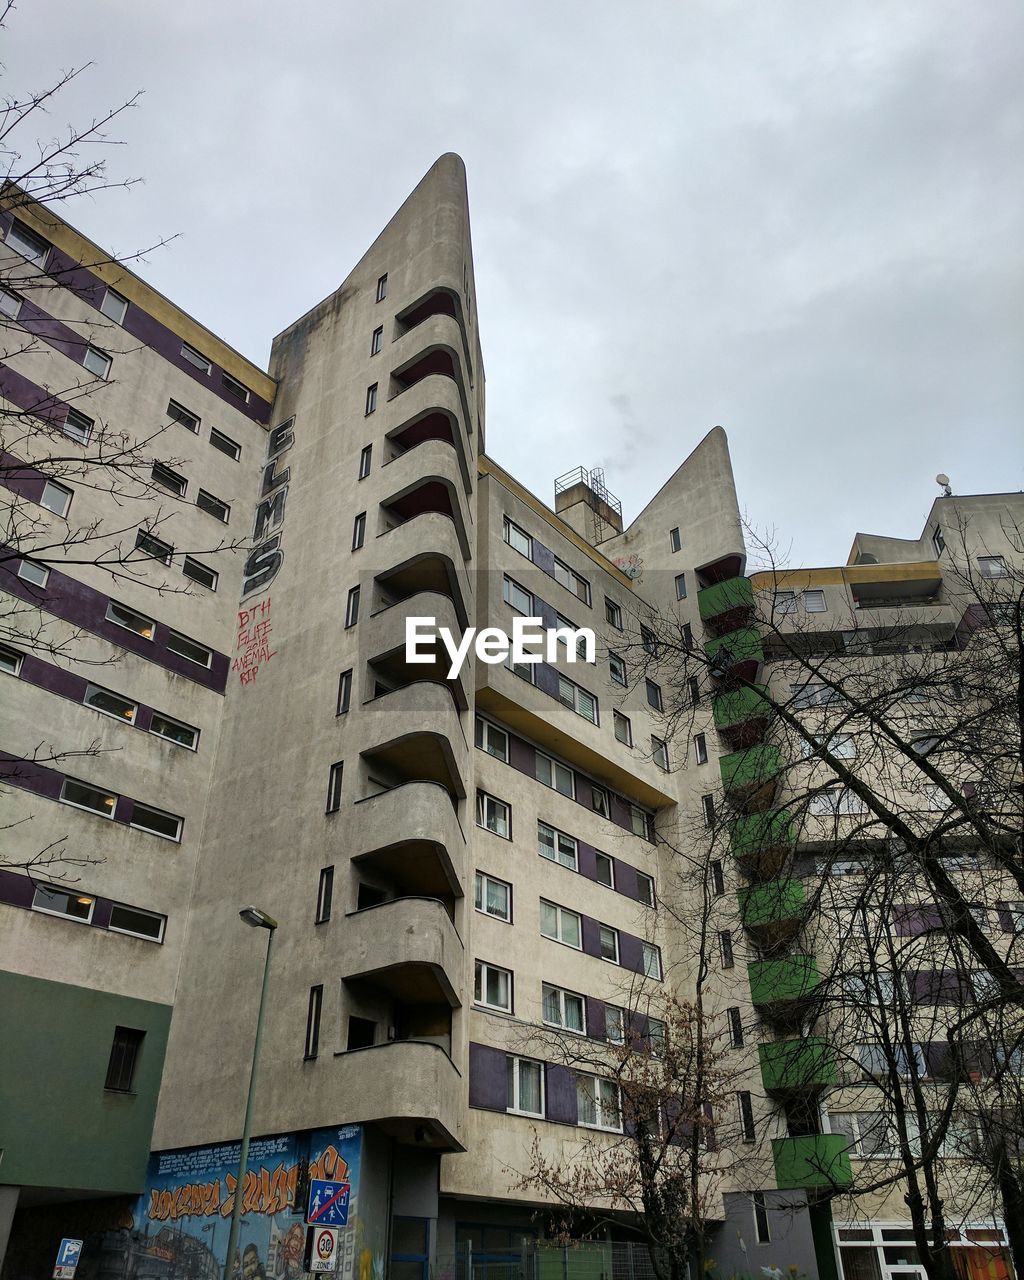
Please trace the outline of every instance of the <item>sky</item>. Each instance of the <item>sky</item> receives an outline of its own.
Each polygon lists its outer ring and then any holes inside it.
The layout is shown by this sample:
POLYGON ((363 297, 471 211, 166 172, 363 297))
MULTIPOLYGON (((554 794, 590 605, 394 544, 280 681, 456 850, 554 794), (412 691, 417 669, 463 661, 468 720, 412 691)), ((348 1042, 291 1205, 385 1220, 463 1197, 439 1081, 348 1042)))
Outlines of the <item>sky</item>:
POLYGON ((63 216, 104 246, 126 254, 174 236, 137 266, 142 276, 263 368, 273 336, 337 287, 438 155, 456 150, 467 165, 487 399, 487 452, 550 504, 554 477, 577 466, 601 466, 629 521, 713 425, 727 430, 742 511, 793 566, 844 563, 855 531, 918 537, 944 471, 958 493, 1016 491, 1024 487, 1024 8, 1015 0, 745 0, 668 0, 640 5, 604 0, 385 0, 357 5, 350 0, 177 0, 171 5, 122 0, 22 0, 0 35, 5 95, 49 86, 61 69, 92 62, 35 129, 47 137, 144 91, 140 104, 112 127, 111 175, 145 181, 65 205, 63 216))

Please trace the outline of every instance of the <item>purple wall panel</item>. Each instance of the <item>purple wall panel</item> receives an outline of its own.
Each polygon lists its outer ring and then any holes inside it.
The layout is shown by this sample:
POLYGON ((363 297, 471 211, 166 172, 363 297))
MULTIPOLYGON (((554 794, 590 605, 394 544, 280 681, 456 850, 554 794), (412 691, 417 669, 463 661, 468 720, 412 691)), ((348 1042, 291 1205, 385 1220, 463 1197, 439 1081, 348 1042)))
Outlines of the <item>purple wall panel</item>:
POLYGON ((34 897, 35 882, 29 876, 0 868, 0 901, 17 907, 30 908, 34 897))
POLYGON ((620 930, 619 935, 620 966, 640 973, 644 971, 641 940, 632 935, 620 930))
POLYGON ((639 900, 636 869, 629 864, 616 860, 615 867, 615 884, 618 891, 634 900, 639 900))
POLYGON ((594 882, 597 878, 597 872, 596 849, 582 841, 577 841, 578 870, 580 874, 594 882))
POLYGON ((586 1027, 588 1036, 594 1039, 602 1040, 606 1039, 605 1016, 605 1002, 590 996, 585 996, 586 1008, 586 1027))
POLYGON ((582 932, 583 950, 586 954, 600 958, 601 954, 600 943, 599 922, 588 916, 582 916, 582 932))
POLYGON ((536 668, 536 687, 546 694, 557 699, 558 695, 558 673, 555 668, 545 663, 537 663, 536 668))
POLYGON ((69 405, 8 366, 0 364, 0 393, 13 405, 56 427, 63 427, 69 405))
POLYGON ((64 774, 41 764, 21 758, 0 750, 0 779, 5 784, 13 785, 51 799, 59 799, 64 778, 64 774))
POLYGON ((554 566, 554 553, 534 538, 532 544, 532 560, 536 566, 549 576, 553 576, 554 566))
POLYGON ((505 1112, 507 1101, 506 1054, 501 1050, 471 1042, 469 1046, 469 1106, 505 1112))
POLYGON ((70 699, 81 703, 85 693, 87 682, 84 678, 45 662, 31 654, 27 654, 23 657, 20 673, 21 679, 37 687, 70 699))
POLYGON ((39 503, 47 478, 36 469, 15 456, 5 452, 0 452, 0 483, 21 497, 35 503, 39 503))
POLYGON ((43 340, 81 366, 88 345, 85 339, 68 326, 55 319, 26 298, 19 311, 18 323, 33 337, 43 340))
POLYGON ((519 771, 531 777, 536 777, 536 748, 519 738, 510 734, 509 739, 510 746, 509 761, 512 766, 519 771))
POLYGON ((546 1064, 545 1076, 546 1112, 547 1119, 555 1122, 576 1125, 577 1119, 576 1081, 572 1072, 566 1067, 553 1064, 546 1064))

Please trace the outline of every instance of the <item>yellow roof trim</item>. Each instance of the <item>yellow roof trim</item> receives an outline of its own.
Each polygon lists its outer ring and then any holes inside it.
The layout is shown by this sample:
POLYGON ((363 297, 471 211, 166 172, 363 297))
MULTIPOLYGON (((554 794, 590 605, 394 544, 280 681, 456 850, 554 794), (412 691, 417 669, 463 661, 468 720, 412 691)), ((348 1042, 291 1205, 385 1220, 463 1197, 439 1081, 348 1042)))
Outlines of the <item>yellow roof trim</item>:
POLYGON ((844 584, 851 586, 883 582, 893 582, 941 580, 941 573, 937 561, 921 561, 890 564, 865 564, 813 569, 762 571, 749 575, 754 590, 795 589, 817 586, 844 584))

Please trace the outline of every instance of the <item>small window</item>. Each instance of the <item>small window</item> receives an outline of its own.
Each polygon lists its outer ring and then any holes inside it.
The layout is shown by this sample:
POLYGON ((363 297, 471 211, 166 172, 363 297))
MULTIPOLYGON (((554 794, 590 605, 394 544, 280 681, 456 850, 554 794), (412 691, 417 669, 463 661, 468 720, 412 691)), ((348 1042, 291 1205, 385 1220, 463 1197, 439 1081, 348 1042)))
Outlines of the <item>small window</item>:
POLYGON ((627 678, 626 667, 623 659, 614 653, 609 653, 609 671, 612 682, 623 687, 627 687, 627 678))
POLYGON ((162 942, 166 925, 166 916, 121 904, 112 905, 108 928, 114 932, 127 934, 156 942, 162 942))
POLYGON ((559 831, 541 820, 538 820, 538 851, 541 856, 574 871, 578 869, 578 850, 575 838, 559 831))
POLYGON ((640 634, 641 644, 645 652, 652 656, 657 656, 658 650, 657 638, 655 632, 647 626, 640 625, 640 634))
POLYGON ((694 644, 692 630, 692 625, 686 622, 680 629, 681 642, 684 650, 687 652, 692 652, 694 648, 694 644))
POLYGON ((193 751, 197 749, 199 737, 199 730, 192 726, 174 719, 161 713, 153 713, 150 729, 150 733, 193 751))
POLYGON ((117 796, 73 779, 64 779, 59 800, 66 804, 91 811, 109 819, 113 819, 117 796))
POLYGON ((660 712, 663 711, 663 700, 661 687, 649 678, 645 680, 647 700, 649 705, 655 710, 660 712))
POLYGON ((742 1141, 749 1143, 754 1142, 756 1137, 751 1093, 747 1091, 742 1091, 737 1093, 740 1119, 740 1128, 742 1141))
POLYGON ((333 894, 334 872, 334 865, 322 868, 319 874, 315 913, 315 923, 319 924, 329 921, 331 917, 333 894))
POLYGON ((652 908, 655 907, 655 884, 653 878, 637 870, 636 875, 638 900, 644 905, 652 908))
POLYGON ((670 766, 669 761, 667 742, 652 734, 651 741, 652 759, 658 767, 667 772, 670 766))
POLYGON ((630 823, 633 834, 653 842, 653 818, 648 812, 636 805, 630 805, 630 823))
POLYGON ((756 1241, 760 1244, 766 1244, 771 1242, 770 1228, 765 1193, 761 1191, 754 1191, 752 1195, 756 1241))
POLYGON ((708 763, 708 751, 705 733, 695 734, 693 740, 695 761, 699 766, 708 763))
POLYGON ((677 575, 674 578, 676 598, 679 602, 687 597, 686 576, 684 572, 677 575))
POLYGON ((733 968, 735 963, 732 938, 731 932, 727 930, 718 932, 719 944, 721 963, 722 969, 729 969, 733 968))
POLYGON ((713 860, 710 864, 710 878, 713 896, 719 897, 725 894, 725 887, 724 866, 722 861, 718 860, 713 860))
POLYGON ((936 526, 932 534, 932 540, 935 553, 937 558, 941 556, 945 548, 945 540, 943 530, 941 526, 936 526))
POLYGON ((236 461, 240 460, 241 446, 225 434, 215 428, 211 428, 210 435, 210 443, 216 449, 236 461))
POLYGON ((8 230, 6 237, 6 243, 14 249, 23 257, 40 267, 44 266, 51 246, 40 236, 21 222, 15 219, 8 230))
POLYGON ((672 554, 681 551, 681 546, 680 529, 677 527, 670 530, 670 545, 672 554))
POLYGON ((542 1013, 543 1021, 546 1025, 553 1026, 578 1034, 585 1034, 585 1002, 581 995, 544 983, 542 987, 542 1013))
POLYGON ((127 607, 111 601, 108 604, 105 616, 106 620, 131 631, 148 640, 152 640, 156 624, 153 620, 142 615, 127 607))
POLYGON ((508 733, 478 716, 476 723, 476 746, 489 754, 505 763, 509 762, 509 744, 508 733))
POLYGON ((230 506, 203 489, 199 489, 196 496, 195 505, 202 510, 224 523, 228 523, 230 515, 230 506))
POLYGON ((372 444, 368 444, 361 450, 358 474, 358 479, 361 480, 368 477, 371 471, 372 453, 372 444))
POLYGON ((558 697, 561 702, 583 718, 596 725, 598 721, 598 704, 596 698, 590 693, 563 676, 558 675, 558 697))
POLYGON ((824 591, 819 589, 807 590, 803 593, 803 603, 805 611, 809 613, 822 613, 827 611, 827 605, 824 591))
POLYGON ((177 842, 180 840, 183 822, 179 816, 136 802, 133 807, 132 826, 163 838, 177 842))
POLYGON ((984 556, 978 558, 979 569, 982 577, 989 579, 1004 578, 1008 576, 1008 572, 1004 556, 984 556))
POLYGON ((360 549, 364 544, 366 521, 366 512, 356 514, 353 524, 352 545, 352 550, 360 549))
POLYGON ((506 603, 524 615, 531 616, 533 612, 533 595, 509 577, 505 576, 503 582, 503 597, 506 603))
POLYGON ((242 383, 226 372, 222 372, 221 379, 222 388, 235 398, 244 403, 248 403, 250 396, 250 390, 242 383))
POLYGON ((351 628, 357 624, 359 615, 360 587, 356 586, 350 589, 347 599, 345 618, 345 628, 351 628))
POLYGON ((535 672, 537 664, 528 662, 514 662, 512 656, 511 647, 505 658, 503 665, 517 677, 532 685, 535 680, 535 672))
POLYGON ((83 700, 84 704, 104 714, 131 724, 135 722, 138 706, 135 702, 98 686, 87 684, 83 700))
POLYGON ((40 500, 40 505, 60 517, 66 516, 73 496, 72 490, 51 480, 46 480, 40 500))
POLYGON ((614 736, 617 740, 627 746, 632 746, 632 733, 630 720, 620 712, 614 710, 613 715, 614 736))
POLYGON ((535 775, 538 781, 571 799, 575 799, 575 777, 573 771, 568 767, 540 752, 536 752, 535 775))
POLYGON ((478 791, 476 801, 476 824, 506 839, 510 839, 511 817, 510 805, 482 791, 478 791))
POLYGON ((155 559, 167 565, 171 563, 174 551, 173 546, 141 528, 137 533, 135 546, 145 555, 155 559))
POLYGON ((336 762, 330 766, 326 808, 328 814, 337 812, 341 806, 343 775, 343 762, 336 762))
POLYGON ((511 924, 512 916, 512 886, 506 882, 483 872, 478 871, 475 876, 474 899, 475 911, 511 924))
POLYGON ((606 596, 605 601, 605 617, 607 622, 618 630, 622 630, 622 612, 621 607, 606 596))
POLYGON ((506 1098, 506 1111, 536 1117, 543 1117, 545 1113, 544 1100, 544 1069, 542 1063, 515 1056, 507 1056, 506 1063, 507 1093, 506 1098))
POLYGON ((378 278, 376 288, 376 303, 383 301, 387 296, 388 292, 388 276, 387 273, 378 278))
POLYGON ((111 357, 99 349, 87 344, 82 362, 85 368, 96 376, 104 380, 108 378, 112 365, 111 357))
POLYGON ((32 901, 32 909, 44 913, 69 917, 84 923, 91 921, 95 904, 95 898, 70 889, 39 884, 35 888, 32 901))
POLYGON ((600 955, 602 959, 615 964, 619 964, 619 937, 618 932, 615 928, 605 925, 599 925, 599 939, 600 955))
POLYGON ((340 673, 339 679, 336 715, 346 714, 350 710, 353 671, 350 669, 340 673))
POLYGON ((88 445, 94 424, 94 420, 71 406, 68 410, 62 430, 64 435, 82 445, 88 445))
POLYGON ((715 809, 715 803, 713 794, 705 794, 701 798, 702 815, 705 827, 710 828, 714 825, 716 816, 715 809))
POLYGON ((18 676, 20 672, 23 656, 20 652, 4 644, 0 644, 0 672, 18 676))
POLYGON ((510 970, 477 960, 475 964, 474 999, 477 1003, 496 1010, 511 1013, 513 1008, 513 976, 510 970))
POLYGON ((119 325, 123 323, 128 307, 128 300, 112 289, 108 288, 100 305, 100 312, 119 325))
POLYGON ((212 650, 205 646, 181 634, 171 631, 168 635, 166 645, 168 650, 198 665, 209 668, 212 663, 212 650))
POLYGON ((614 875, 614 862, 612 858, 599 851, 595 851, 596 865, 596 876, 598 883, 610 888, 615 888, 614 875))
POLYGON ((579 1125, 617 1132, 622 1130, 621 1108, 618 1085, 614 1081, 601 1079, 591 1076, 577 1076, 577 1117, 579 1125))
POLYGON ((168 401, 167 416, 193 433, 198 433, 201 420, 199 416, 176 401, 172 399, 168 401))
POLYGON ((774 608, 775 612, 781 615, 787 615, 796 612, 797 602, 795 591, 776 591, 774 594, 774 608))
POLYGON ((364 416, 368 416, 375 412, 377 405, 378 384, 374 383, 367 387, 365 399, 364 416))
POLYGON ((309 990, 304 1048, 304 1060, 314 1059, 318 1056, 323 994, 323 985, 313 985, 309 990))
POLYGON ((741 1010, 737 1007, 732 1007, 727 1010, 731 1046, 735 1048, 744 1047, 744 1037, 741 1010))
POLYGON ((657 980, 661 980, 663 976, 661 955, 659 947, 649 943, 642 943, 641 949, 642 963, 644 975, 657 980))
POLYGON ((377 1025, 375 1021, 350 1014, 348 1021, 348 1030, 346 1046, 346 1051, 352 1051, 371 1047, 375 1044, 377 1025))
POLYGON ((371 338, 371 347, 370 352, 371 356, 378 354, 382 350, 383 334, 383 326, 378 326, 373 332, 371 338))
POLYGON ((191 364, 205 374, 210 375, 212 368, 212 364, 207 358, 194 348, 187 343, 183 343, 181 348, 180 355, 191 364))
POLYGON ((40 588, 46 587, 50 573, 50 568, 32 561, 23 559, 18 566, 17 576, 31 585, 40 588))
POLYGON ((610 818, 610 803, 608 793, 604 788, 596 785, 592 785, 591 790, 591 806, 593 811, 606 818, 610 818))
POLYGON ((15 294, 6 288, 0 287, 0 314, 16 320, 20 310, 22 300, 15 294))
POLYGON ((526 532, 506 517, 503 524, 505 542, 528 559, 532 559, 532 539, 526 532))
POLYGON ((107 1091, 126 1093, 132 1092, 132 1088, 145 1034, 144 1030, 119 1026, 115 1026, 104 1086, 107 1091))
POLYGON ((185 556, 182 562, 182 572, 187 578, 213 591, 217 590, 218 574, 207 566, 193 557, 185 556))
POLYGON ((540 931, 542 936, 578 950, 582 950, 582 919, 578 913, 541 898, 540 905, 540 931))
POLYGON ((701 698, 700 684, 698 677, 689 677, 687 682, 689 702, 691 706, 699 705, 701 698))
POLYGON ((187 478, 160 462, 154 462, 151 472, 153 482, 165 489, 179 496, 183 496, 187 488, 187 478))
POLYGON ((610 1043, 622 1045, 625 1041, 625 1018, 623 1009, 612 1005, 605 1005, 604 1011, 605 1039, 610 1043))

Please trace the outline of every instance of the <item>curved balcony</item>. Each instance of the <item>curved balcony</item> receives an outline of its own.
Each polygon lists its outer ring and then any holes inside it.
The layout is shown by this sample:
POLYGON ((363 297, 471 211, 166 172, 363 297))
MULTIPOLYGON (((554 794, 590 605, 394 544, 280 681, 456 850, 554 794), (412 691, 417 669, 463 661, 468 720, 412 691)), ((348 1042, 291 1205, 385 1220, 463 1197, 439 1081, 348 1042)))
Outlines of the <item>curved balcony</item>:
POLYGON ((732 802, 759 808, 771 803, 782 769, 782 761, 778 748, 769 744, 739 750, 720 757, 719 764, 725 793, 732 802))
POLYGON ((796 954, 778 959, 755 961, 748 965, 748 976, 752 1002, 761 1014, 771 1020, 787 1022, 799 1016, 800 1008, 814 992, 821 981, 815 957, 807 954, 796 954))
POLYGON ((430 441, 437 441, 451 448, 457 460, 465 492, 471 495, 473 484, 462 436, 462 429, 458 418, 447 411, 435 408, 428 408, 387 434, 392 448, 391 462, 430 441))
POLYGON ((388 438, 401 436, 414 424, 435 413, 443 413, 453 425, 453 432, 456 445, 465 457, 467 473, 472 481, 472 463, 471 450, 467 439, 469 431, 465 402, 455 381, 446 375, 437 373, 424 377, 378 408, 378 413, 384 412, 385 434, 388 438))
POLYGON ((713 699, 713 715, 716 728, 731 748, 753 745, 764 737, 772 711, 768 702, 766 686, 758 685, 719 691, 713 699))
POLYGON ((848 1138, 837 1134, 813 1134, 772 1140, 773 1158, 778 1189, 786 1190, 831 1190, 846 1187, 853 1181, 848 1151, 848 1138))
POLYGON ((761 878, 768 878, 777 875, 795 845, 795 831, 788 811, 779 809, 741 816, 732 823, 730 834, 730 845, 733 856, 761 878))
POLYGON ((426 510, 449 514, 456 524, 463 560, 471 560, 473 549, 471 543, 472 517, 463 484, 456 449, 440 440, 428 440, 387 463, 381 470, 382 482, 388 486, 380 504, 404 519, 414 518, 426 510))
POLYGON ((745 554, 741 549, 732 552, 728 552, 718 557, 714 560, 695 567, 695 571, 699 586, 703 588, 729 580, 742 574, 745 564, 745 554))
POLYGON ((374 613, 367 621, 360 638, 362 652, 368 656, 377 675, 394 685, 403 685, 426 680, 445 683, 462 711, 468 710, 471 687, 471 666, 467 661, 456 678, 448 680, 451 661, 448 651, 439 639, 436 644, 434 662, 410 664, 405 659, 406 633, 406 619, 412 617, 434 619, 438 628, 446 628, 459 640, 462 630, 453 601, 446 595, 430 591, 418 593, 402 601, 401 605, 390 605, 374 613))
POLYGON ((740 891, 739 896, 742 923, 757 945, 764 949, 773 948, 791 940, 799 931, 807 908, 803 882, 798 880, 774 880, 740 891))
POLYGON ((469 765, 469 750, 456 703, 445 685, 427 681, 419 681, 367 701, 363 706, 365 740, 375 744, 362 751, 363 759, 397 784, 416 781, 437 782, 454 796, 465 797, 469 765))
POLYGON ((390 403, 400 399, 411 389, 427 378, 447 378, 456 389, 460 407, 460 416, 469 433, 472 429, 467 394, 466 369, 462 329, 452 316, 437 313, 410 329, 393 343, 390 351, 392 384, 398 393, 388 398, 390 403))
POLYGON ((740 679, 752 682, 756 680, 764 662, 764 649, 761 635, 754 627, 744 627, 706 642, 705 651, 711 667, 711 674, 718 680, 740 679))
POLYGON ((432 782, 415 781, 358 801, 353 807, 353 819, 348 835, 353 861, 368 868, 406 893, 442 898, 448 895, 463 896, 466 877, 466 840, 448 792, 444 787, 432 782))
POLYGON ((702 620, 718 635, 734 630, 746 624, 752 615, 754 606, 753 589, 750 580, 744 577, 734 577, 699 589, 697 594, 699 614, 702 620))
POLYGON ((758 1046, 763 1086, 768 1094, 782 1098, 793 1096, 816 1094, 825 1088, 836 1084, 838 1079, 832 1049, 823 1037, 808 1037, 800 1039, 764 1042, 758 1046))
POLYGON ((377 579, 387 591, 401 601, 421 592, 428 591, 446 594, 454 601, 461 627, 469 626, 474 611, 472 586, 465 564, 454 521, 449 517, 436 512, 425 512, 378 536, 373 544, 375 560, 383 567, 375 571, 377 579))
POLYGON ((435 1004, 444 1002, 454 1009, 461 1006, 459 991, 463 981, 464 946, 443 904, 437 899, 405 896, 345 916, 344 955, 340 961, 341 975, 346 981, 367 983, 405 1004, 435 1004))

